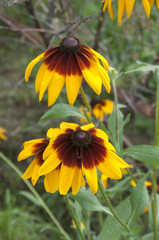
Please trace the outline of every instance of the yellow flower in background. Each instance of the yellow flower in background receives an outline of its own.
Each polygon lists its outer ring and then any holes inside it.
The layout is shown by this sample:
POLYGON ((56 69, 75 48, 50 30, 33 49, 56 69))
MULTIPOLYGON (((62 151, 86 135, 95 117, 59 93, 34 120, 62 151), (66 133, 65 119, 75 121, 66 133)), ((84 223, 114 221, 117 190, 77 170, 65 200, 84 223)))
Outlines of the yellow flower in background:
POLYGON ((92 111, 96 118, 99 118, 102 122, 104 119, 104 114, 111 114, 113 110, 113 103, 112 101, 108 99, 103 99, 105 100, 95 100, 90 103, 92 110, 92 111))
POLYGON ((110 80, 107 71, 109 67, 107 60, 101 55, 99 53, 88 47, 80 44, 78 39, 71 37, 66 37, 60 42, 60 46, 52 48, 41 54, 30 62, 25 72, 25 80, 28 81, 32 70, 35 64, 42 60, 44 60, 40 67, 38 72, 36 76, 35 84, 35 88, 36 92, 39 92, 39 101, 41 101, 43 95, 48 87, 48 106, 52 105, 58 97, 65 83, 66 85, 66 91, 69 104, 73 105, 77 97, 82 81, 83 77, 84 77, 89 86, 99 95, 101 93, 102 83, 105 87, 108 93, 110 93, 110 80), (101 60, 103 66, 101 65, 99 60, 101 60))
POLYGON ((114 18, 114 14, 112 4, 112 0, 103 0, 104 3, 103 8, 104 13, 107 8, 109 13, 109 14, 112 19, 114 18))
MULTIPOLYGON (((5 140, 7 139, 5 135, 6 131, 6 129, 1 127, 0 128, 0 139, 5 140)), ((0 142, 1 144, 1 140, 0 142)))
MULTIPOLYGON (((95 117, 100 119, 100 121, 103 121, 104 119, 104 114, 111 114, 113 110, 113 102, 111 100, 107 99, 102 99, 104 100, 92 100, 90 104, 91 108, 92 111, 95 117)), ((86 122, 86 123, 88 122, 85 118, 81 118, 81 122, 83 123, 86 122)), ((82 105, 80 108, 80 110, 83 114, 83 109, 85 106, 86 105, 82 105)), ((90 118, 92 114, 91 112, 87 112, 87 113, 90 118)))
POLYGON ((72 186, 72 194, 76 195, 80 188, 80 187, 84 185, 84 180, 83 176, 85 175, 88 184, 94 194, 97 192, 98 188, 97 172, 96 169, 97 168, 108 177, 114 179, 118 179, 122 178, 121 168, 126 168, 130 166, 116 155, 115 149, 109 141, 106 133, 99 129, 94 128, 94 124, 90 124, 80 127, 79 125, 71 123, 66 123, 62 122, 60 128, 51 138, 48 145, 43 154, 43 158, 44 162, 39 169, 39 175, 45 175, 50 173, 59 166, 60 166, 58 177, 55 176, 49 180, 48 184, 59 184, 59 193, 64 196, 69 190, 72 186))
POLYGON ((23 147, 24 145, 24 148, 20 153, 18 156, 18 161, 24 160, 25 159, 33 155, 36 155, 36 157, 34 158, 29 166, 23 175, 22 178, 25 179, 31 178, 32 184, 35 185, 39 177, 38 171, 40 167, 43 163, 43 156, 42 158, 43 153, 47 146, 49 141, 49 138, 52 137, 53 131, 53 129, 49 129, 47 133, 47 138, 36 139, 24 142, 23 147))
MULTIPOLYGON (((127 16, 128 19, 131 15, 135 2, 135 0, 118 0, 118 18, 117 20, 119 24, 121 24, 122 18, 126 10, 127 16)), ((149 18, 151 9, 154 3, 156 3, 157 8, 159 9, 159 0, 141 0, 143 5, 143 7, 145 11, 147 18, 149 18)), ((110 0, 103 0, 104 4, 103 6, 103 10, 104 12, 107 8, 109 13, 109 14, 112 19, 113 19, 114 15, 112 4, 112 1, 110 0)))

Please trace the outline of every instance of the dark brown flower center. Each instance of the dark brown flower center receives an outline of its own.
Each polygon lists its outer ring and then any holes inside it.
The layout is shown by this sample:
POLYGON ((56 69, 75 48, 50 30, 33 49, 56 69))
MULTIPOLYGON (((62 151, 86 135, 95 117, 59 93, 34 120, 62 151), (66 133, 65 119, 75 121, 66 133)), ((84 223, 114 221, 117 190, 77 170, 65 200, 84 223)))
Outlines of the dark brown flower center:
POLYGON ((71 37, 68 37, 64 38, 60 43, 61 52, 62 51, 69 53, 73 53, 77 52, 80 48, 80 44, 78 39, 71 37))
POLYGON ((90 134, 86 131, 82 130, 79 130, 75 131, 72 135, 72 140, 75 145, 82 147, 90 143, 91 138, 90 134))

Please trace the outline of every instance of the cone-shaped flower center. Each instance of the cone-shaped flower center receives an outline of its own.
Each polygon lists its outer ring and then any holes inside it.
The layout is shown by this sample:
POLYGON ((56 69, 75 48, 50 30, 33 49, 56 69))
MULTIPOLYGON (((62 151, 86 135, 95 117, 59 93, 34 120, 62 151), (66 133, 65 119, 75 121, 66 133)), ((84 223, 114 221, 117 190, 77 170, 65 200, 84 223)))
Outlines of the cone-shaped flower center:
POLYGON ((79 40, 75 38, 71 37, 68 37, 64 38, 60 43, 61 52, 62 51, 69 53, 73 53, 77 52, 80 48, 79 40))
POLYGON ((75 145, 82 147, 90 143, 91 137, 89 133, 88 132, 81 130, 77 130, 79 131, 75 131, 72 136, 72 140, 75 145))

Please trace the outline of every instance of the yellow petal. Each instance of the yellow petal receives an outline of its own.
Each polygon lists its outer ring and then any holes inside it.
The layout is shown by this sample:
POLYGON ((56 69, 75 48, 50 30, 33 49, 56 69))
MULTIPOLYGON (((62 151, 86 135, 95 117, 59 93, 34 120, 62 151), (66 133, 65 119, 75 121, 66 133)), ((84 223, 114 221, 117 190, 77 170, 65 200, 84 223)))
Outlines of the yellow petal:
POLYGON ((111 151, 107 149, 107 158, 111 163, 112 164, 117 167, 122 168, 127 168, 132 167, 128 164, 117 155, 112 151, 111 151))
POLYGON ((21 151, 19 155, 18 156, 18 161, 24 160, 25 159, 35 154, 35 147, 31 146, 29 146, 27 147, 21 151))
POLYGON ((75 168, 71 167, 68 167, 63 164, 61 166, 60 172, 59 187, 59 193, 62 195, 68 194, 67 193, 69 190, 72 184, 73 178, 75 173, 75 169, 77 168, 73 167, 75 168))
POLYGON ((27 179, 32 177, 34 168, 36 163, 37 163, 37 158, 34 158, 30 165, 29 166, 24 173, 22 177, 23 179, 27 179))
POLYGON ((46 159, 42 165, 39 170, 39 175, 41 175, 39 176, 44 175, 54 170, 61 162, 61 161, 58 157, 56 151, 52 150, 52 154, 46 159))
POLYGON ((79 90, 81 86, 83 76, 81 75, 75 75, 71 74, 71 75, 66 74, 66 89, 68 101, 71 106, 73 106, 74 103, 77 97, 79 90))
POLYGON ((44 184, 46 191, 49 192, 53 193, 57 191, 59 187, 59 175, 60 171, 59 168, 56 168, 56 169, 49 173, 45 175, 44 184))
POLYGON ((52 71, 47 70, 44 75, 40 86, 39 99, 40 102, 42 98, 43 97, 44 93, 46 90, 51 80, 53 73, 52 71))
POLYGON ((108 93, 110 93, 111 88, 109 75, 108 74, 104 68, 100 66, 102 65, 98 64, 97 63, 98 72, 102 80, 102 82, 104 86, 108 93))
POLYGON ((73 177, 72 186, 72 194, 75 195, 77 194, 81 185, 81 181, 82 171, 80 168, 76 167, 75 170, 74 179, 73 177))
POLYGON ((126 0, 126 6, 127 18, 129 18, 133 9, 135 1, 136 0, 126 0))
POLYGON ((114 18, 114 14, 112 5, 112 1, 110 0, 108 0, 108 11, 111 18, 112 20, 114 18))
POLYGON ((118 0, 118 20, 117 20, 120 25, 121 23, 121 21, 125 11, 126 5, 125 7, 126 3, 125 5, 125 0, 118 0))
POLYGON ((156 4, 158 9, 159 9, 159 0, 156 0, 156 4))
POLYGON ((109 65, 107 60, 100 54, 94 50, 90 48, 93 53, 95 54, 98 59, 100 59, 103 65, 105 70, 108 70, 109 69, 109 65))
POLYGON ((52 128, 48 129, 47 133, 47 137, 50 138, 54 136, 55 136, 55 134, 60 130, 57 128, 52 128))
POLYGON ((151 11, 150 6, 149 0, 142 0, 143 5, 147 18, 149 18, 150 14, 150 9, 151 11))
POLYGON ((81 70, 82 73, 85 79, 89 85, 96 93, 97 94, 99 95, 101 92, 102 82, 100 77, 98 73, 90 60, 91 59, 88 59, 86 55, 82 54, 87 58, 87 60, 89 63, 89 68, 82 59, 77 55, 76 58, 77 56, 77 61, 81 70))
POLYGON ((35 91, 38 92, 40 91, 41 83, 45 73, 46 73, 47 70, 48 72, 47 68, 48 70, 48 66, 44 63, 42 63, 42 65, 40 67, 36 76, 35 85, 35 91))
POLYGON ((51 76, 51 81, 48 88, 48 106, 51 106, 57 99, 64 85, 65 81, 65 75, 61 75, 54 70, 53 73, 52 78, 51 76))
POLYGON ((100 129, 95 129, 96 132, 95 133, 96 136, 102 139, 107 142, 108 140, 108 136, 105 132, 100 129))
POLYGON ((32 145, 33 146, 37 144, 38 143, 44 143, 42 142, 46 139, 44 138, 40 138, 42 139, 35 139, 27 141, 23 143, 24 148, 29 146, 32 145))
POLYGON ((45 56, 45 52, 41 54, 31 61, 27 67, 25 73, 25 77, 26 83, 29 79, 29 75, 30 76, 32 70, 36 63, 46 58, 45 56))
POLYGON ((98 182, 96 169, 95 167, 91 169, 87 169, 83 168, 84 172, 84 173, 86 177, 87 182, 90 188, 94 195, 95 193, 96 195, 98 188, 98 182))
POLYGON ((40 167, 40 165, 39 164, 35 164, 35 165, 32 176, 31 181, 33 185, 33 187, 36 183, 39 177, 38 171, 40 167))
POLYGON ((108 4, 108 0, 104 0, 103 2, 104 2, 103 8, 103 12, 105 12, 106 8, 107 10, 108 4))
POLYGON ((153 5, 155 0, 149 0, 150 6, 151 9, 153 5))
POLYGON ((87 131, 90 129, 94 128, 95 127, 93 123, 92 123, 82 126, 81 127, 82 130, 87 131))
POLYGON ((76 128, 80 126, 77 124, 72 123, 62 122, 60 125, 60 129, 66 129, 70 128, 70 129, 74 130, 78 129, 76 128))
POLYGON ((122 176, 120 168, 115 167, 109 162, 111 161, 104 160, 106 161, 102 162, 96 166, 103 174, 112 179, 118 179, 122 178, 122 176))

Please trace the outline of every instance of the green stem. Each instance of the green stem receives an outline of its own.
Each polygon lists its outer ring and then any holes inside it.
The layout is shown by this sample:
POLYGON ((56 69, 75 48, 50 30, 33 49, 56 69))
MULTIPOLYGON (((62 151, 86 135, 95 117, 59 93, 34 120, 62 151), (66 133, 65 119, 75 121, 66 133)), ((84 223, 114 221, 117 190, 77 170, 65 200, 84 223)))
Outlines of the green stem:
POLYGON ((82 240, 85 240, 85 238, 82 232, 78 221, 74 213, 70 203, 69 199, 67 195, 65 195, 65 200, 70 213, 75 223, 80 236, 82 240))
POLYGON ((128 225, 123 222, 117 215, 107 196, 104 191, 104 189, 100 181, 101 180, 98 181, 100 190, 105 200, 111 211, 113 215, 120 224, 125 228, 127 232, 131 235, 131 232, 128 225))
POLYGON ((112 82, 113 86, 114 93, 115 105, 115 113, 116 127, 116 141, 119 147, 119 142, 118 127, 118 112, 117 107, 118 101, 117 97, 116 82, 117 78, 115 78, 115 80, 114 78, 112 82))
MULTIPOLYGON (((152 209, 153 219, 154 235, 154 240, 156 240, 158 239, 157 222, 157 192, 156 188, 157 184, 156 180, 157 174, 157 169, 155 165, 153 168, 152 186, 152 209)), ((156 98, 156 144, 159 148, 159 79, 157 79, 158 83, 157 81, 156 98)), ((158 73, 157 76, 159 75, 158 73)))
POLYGON ((88 112, 91 112, 91 107, 86 97, 86 96, 82 87, 80 87, 80 89, 81 95, 86 106, 88 110, 88 112))
POLYGON ((137 182, 137 180, 130 170, 130 169, 127 168, 126 171, 127 171, 129 175, 136 184, 137 182))
MULTIPOLYGON (((45 203, 44 201, 39 194, 34 188, 28 180, 22 179, 27 186, 33 194, 37 199, 41 205, 50 217, 53 222, 57 227, 61 233, 65 238, 65 239, 70 240, 71 240, 70 238, 58 221, 49 208, 45 203)), ((16 165, 12 163, 10 159, 5 156, 1 151, 0 153, 0 157, 21 177, 23 174, 16 166, 16 165)))

